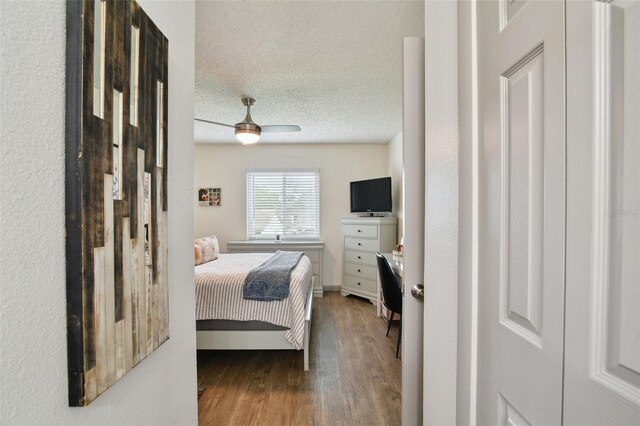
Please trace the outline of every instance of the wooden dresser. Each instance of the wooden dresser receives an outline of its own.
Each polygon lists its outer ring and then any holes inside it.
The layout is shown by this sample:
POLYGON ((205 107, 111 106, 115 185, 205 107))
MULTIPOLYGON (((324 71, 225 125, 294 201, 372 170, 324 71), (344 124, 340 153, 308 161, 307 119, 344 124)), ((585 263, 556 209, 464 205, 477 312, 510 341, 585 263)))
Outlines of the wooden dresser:
POLYGON ((369 299, 372 303, 377 304, 379 299, 378 276, 375 252, 388 253, 394 249, 396 242, 397 217, 354 217, 342 219, 342 226, 344 250, 343 265, 343 280, 341 292, 342 296, 354 295, 369 299))
POLYGON ((282 240, 278 241, 272 240, 246 240, 244 241, 233 241, 227 242, 227 253, 254 253, 282 251, 302 251, 311 260, 313 271, 313 276, 315 277, 314 292, 314 297, 323 297, 323 254, 324 242, 319 240, 311 241, 282 240))

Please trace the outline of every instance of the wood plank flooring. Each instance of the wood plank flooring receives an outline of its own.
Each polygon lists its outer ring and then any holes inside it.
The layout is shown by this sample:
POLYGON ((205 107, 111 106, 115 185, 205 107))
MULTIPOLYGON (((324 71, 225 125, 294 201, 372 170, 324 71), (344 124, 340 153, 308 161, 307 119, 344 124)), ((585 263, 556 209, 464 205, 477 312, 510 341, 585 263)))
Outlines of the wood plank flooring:
POLYGON ((198 384, 207 388, 198 404, 200 425, 400 425, 401 403, 401 362, 394 357, 398 326, 393 324, 389 337, 385 337, 386 323, 375 315, 375 307, 367 301, 354 297, 342 297, 339 292, 325 292, 325 298, 315 298, 314 302, 310 349, 310 371, 303 372, 303 351, 198 351, 198 384))

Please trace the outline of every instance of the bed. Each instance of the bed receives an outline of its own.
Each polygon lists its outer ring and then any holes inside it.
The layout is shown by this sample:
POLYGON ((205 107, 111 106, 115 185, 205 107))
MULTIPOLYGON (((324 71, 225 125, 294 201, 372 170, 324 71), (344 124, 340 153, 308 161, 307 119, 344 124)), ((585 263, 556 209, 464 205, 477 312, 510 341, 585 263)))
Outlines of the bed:
POLYGON ((242 299, 242 290, 245 279, 249 271, 255 268, 271 257, 274 253, 238 253, 236 254, 220 254, 216 260, 204 263, 195 267, 197 349, 276 349, 303 350, 305 372, 309 367, 309 343, 313 294, 313 277, 311 261, 304 255, 292 271, 289 297, 280 301, 259 301, 242 299))

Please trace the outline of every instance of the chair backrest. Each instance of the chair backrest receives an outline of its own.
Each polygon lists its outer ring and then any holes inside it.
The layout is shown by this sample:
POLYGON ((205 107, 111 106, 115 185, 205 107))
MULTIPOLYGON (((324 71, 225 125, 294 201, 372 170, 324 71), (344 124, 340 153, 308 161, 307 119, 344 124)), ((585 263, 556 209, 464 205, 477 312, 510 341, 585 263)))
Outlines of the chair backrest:
POLYGON ((377 262, 384 302, 387 308, 397 313, 402 313, 402 293, 397 281, 396 277, 384 256, 377 252, 376 255, 377 262))

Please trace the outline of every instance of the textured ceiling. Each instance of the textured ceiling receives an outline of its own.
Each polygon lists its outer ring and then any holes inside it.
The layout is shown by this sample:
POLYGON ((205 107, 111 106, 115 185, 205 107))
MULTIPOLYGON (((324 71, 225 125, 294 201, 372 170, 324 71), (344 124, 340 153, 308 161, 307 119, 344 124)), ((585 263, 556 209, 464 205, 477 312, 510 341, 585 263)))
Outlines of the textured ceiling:
MULTIPOLYGON (((195 117, 232 124, 242 121, 245 111, 240 99, 245 94, 257 99, 251 115, 257 124, 299 124, 303 131, 296 133, 263 134, 260 143, 386 143, 402 129, 402 59, 403 37, 424 35, 424 9, 422 1, 253 1, 201 1, 196 3, 196 70, 195 117)), ((195 122, 195 142, 213 143, 236 142, 233 129, 195 122)))

